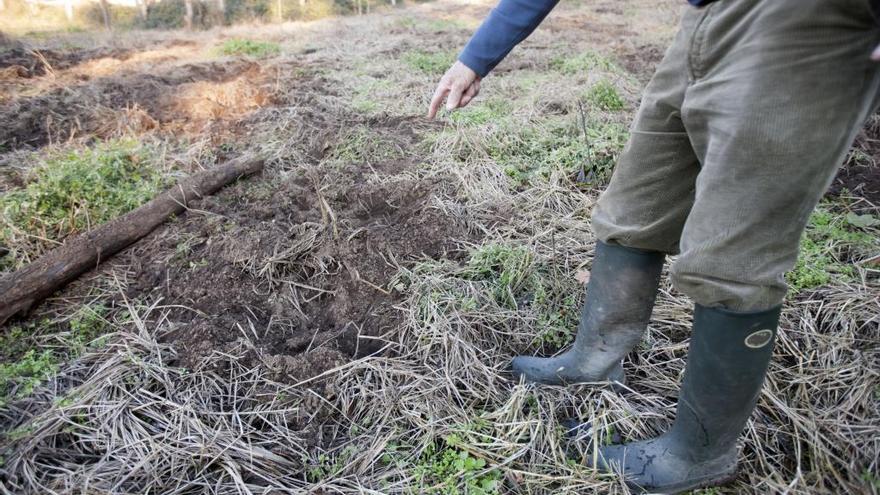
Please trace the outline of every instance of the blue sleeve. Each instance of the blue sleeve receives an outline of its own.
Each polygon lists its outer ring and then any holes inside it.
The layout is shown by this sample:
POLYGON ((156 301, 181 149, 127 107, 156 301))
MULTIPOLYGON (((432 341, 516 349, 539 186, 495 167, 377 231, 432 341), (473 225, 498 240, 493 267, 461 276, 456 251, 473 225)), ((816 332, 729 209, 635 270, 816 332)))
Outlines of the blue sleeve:
POLYGON ((459 60, 483 78, 513 49, 513 47, 530 35, 556 5, 559 0, 500 0, 499 4, 495 7, 470 40, 460 55, 459 60))

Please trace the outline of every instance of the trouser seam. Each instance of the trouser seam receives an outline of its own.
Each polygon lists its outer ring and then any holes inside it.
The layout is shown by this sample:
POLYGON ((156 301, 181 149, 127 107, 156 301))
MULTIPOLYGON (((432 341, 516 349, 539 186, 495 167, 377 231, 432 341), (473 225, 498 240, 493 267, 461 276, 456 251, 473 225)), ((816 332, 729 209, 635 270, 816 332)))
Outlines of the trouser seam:
POLYGON ((688 86, 704 75, 705 71, 704 62, 704 50, 708 20, 713 12, 714 5, 710 4, 704 11, 698 20, 691 38, 688 54, 688 86))

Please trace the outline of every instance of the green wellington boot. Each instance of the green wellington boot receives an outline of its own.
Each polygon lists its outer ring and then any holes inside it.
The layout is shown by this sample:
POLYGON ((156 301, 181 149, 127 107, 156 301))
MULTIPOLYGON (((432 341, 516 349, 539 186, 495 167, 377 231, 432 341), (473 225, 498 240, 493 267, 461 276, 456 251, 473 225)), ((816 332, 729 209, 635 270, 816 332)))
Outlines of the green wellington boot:
POLYGON ((731 480, 735 475, 737 460, 736 442, 756 404, 771 356, 780 313, 779 307, 762 312, 744 313, 703 307, 696 305, 693 328, 687 365, 679 397, 676 417, 670 430, 655 439, 598 448, 598 468, 607 471, 615 471, 624 475, 629 486, 639 492, 672 493, 721 484, 731 480))
POLYGON ((515 378, 524 377, 526 381, 557 385, 608 380, 624 383, 624 375, 621 363, 623 358, 641 339, 651 315, 657 292, 665 254, 612 245, 598 242, 575 342, 569 350, 555 357, 549 358, 518 356, 512 360, 512 370, 515 378))

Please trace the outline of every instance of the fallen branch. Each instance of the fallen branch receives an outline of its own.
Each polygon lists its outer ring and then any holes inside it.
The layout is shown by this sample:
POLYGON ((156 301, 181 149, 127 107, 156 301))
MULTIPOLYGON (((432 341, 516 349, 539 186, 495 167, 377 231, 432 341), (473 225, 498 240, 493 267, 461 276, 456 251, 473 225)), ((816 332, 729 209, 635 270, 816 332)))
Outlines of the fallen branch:
POLYGON ((24 312, 85 272, 148 234, 170 217, 184 211, 189 201, 211 194, 240 177, 258 172, 263 168, 263 160, 252 157, 243 157, 195 174, 138 208, 86 233, 79 235, 19 270, 0 279, 0 325, 14 315, 24 312))

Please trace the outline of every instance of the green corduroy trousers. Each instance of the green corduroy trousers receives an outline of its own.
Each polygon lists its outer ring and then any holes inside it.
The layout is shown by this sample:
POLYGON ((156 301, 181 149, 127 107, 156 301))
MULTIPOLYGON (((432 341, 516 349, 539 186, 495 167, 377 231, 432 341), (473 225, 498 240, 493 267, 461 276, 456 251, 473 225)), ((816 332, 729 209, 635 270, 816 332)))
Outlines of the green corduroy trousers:
POLYGON ((810 215, 829 186, 862 124, 877 109, 880 86, 880 65, 868 57, 880 41, 880 29, 869 0, 721 0, 703 8, 687 8, 679 31, 646 89, 626 147, 591 217, 594 233, 603 242, 678 255, 670 269, 673 286, 701 305, 740 311, 757 311, 780 305, 787 290, 784 274, 796 264, 799 242, 810 215))

